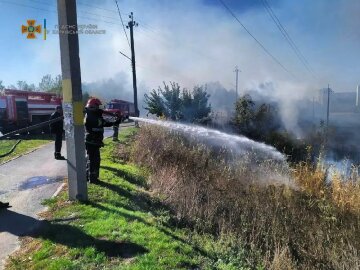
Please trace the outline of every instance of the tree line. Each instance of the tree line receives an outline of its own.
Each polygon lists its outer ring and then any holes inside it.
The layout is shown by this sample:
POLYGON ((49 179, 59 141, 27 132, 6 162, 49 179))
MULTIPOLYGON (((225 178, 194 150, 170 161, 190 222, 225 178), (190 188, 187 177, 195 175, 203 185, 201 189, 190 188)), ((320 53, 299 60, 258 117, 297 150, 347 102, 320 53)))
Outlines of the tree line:
POLYGON ((6 87, 4 86, 3 81, 0 80, 0 90, 4 90, 5 88, 18 90, 31 91, 36 91, 47 92, 56 93, 60 95, 62 94, 62 76, 60 75, 53 77, 49 74, 43 76, 38 85, 36 85, 33 83, 30 84, 25 81, 21 80, 17 81, 17 83, 15 84, 11 84, 6 87))
MULTIPOLYGON (((150 114, 175 121, 192 122, 204 124, 208 124, 211 120, 212 107, 209 101, 210 96, 206 90, 206 86, 194 86, 192 90, 185 88, 181 88, 179 84, 174 82, 167 84, 164 82, 162 87, 159 86, 157 90, 153 89, 149 94, 145 94, 145 110, 150 114)), ((255 102, 250 95, 244 95, 236 100, 234 96, 234 101, 233 114, 230 123, 238 132, 251 137, 259 139, 268 132, 272 132, 281 128, 281 123, 279 114, 276 108, 269 104, 255 102)))
MULTIPOLYGON (((281 120, 279 109, 276 104, 271 104, 254 100, 250 95, 246 94, 234 100, 233 107, 229 110, 232 112, 230 118, 221 126, 235 133, 240 134, 257 141, 261 141, 274 146, 280 151, 289 156, 290 160, 296 161, 303 160, 307 158, 306 146, 309 142, 300 141, 290 132, 286 130, 281 120)), ((192 90, 180 87, 178 83, 170 82, 170 84, 163 83, 163 86, 152 90, 149 94, 145 94, 145 109, 148 113, 157 117, 176 121, 200 124, 205 125, 210 125, 212 120, 213 110, 209 101, 210 96, 206 90, 206 86, 194 86, 192 90)))

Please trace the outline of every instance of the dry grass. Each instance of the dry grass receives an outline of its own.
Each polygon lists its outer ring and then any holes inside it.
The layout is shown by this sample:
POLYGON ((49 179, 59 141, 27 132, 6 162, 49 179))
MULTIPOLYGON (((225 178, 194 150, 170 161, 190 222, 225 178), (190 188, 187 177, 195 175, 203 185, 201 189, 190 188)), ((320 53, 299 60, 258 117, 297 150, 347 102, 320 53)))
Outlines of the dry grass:
POLYGON ((345 179, 338 173, 332 176, 331 181, 327 181, 327 174, 325 169, 320 166, 315 167, 307 162, 302 162, 294 166, 293 177, 296 181, 297 185, 305 192, 315 197, 329 201, 332 204, 341 209, 341 211, 349 211, 360 215, 360 184, 359 177, 353 173, 349 177, 345 179))
POLYGON ((248 249, 247 260, 252 265, 263 264, 266 269, 359 269, 360 257, 358 251, 360 247, 360 190, 358 181, 344 182, 336 177, 330 185, 326 183, 324 173, 318 168, 314 168, 307 163, 296 164, 291 170, 273 162, 258 162, 244 157, 234 161, 228 159, 226 151, 210 149, 203 145, 195 144, 178 134, 174 134, 157 127, 142 127, 132 147, 132 157, 133 161, 146 167, 151 171, 151 187, 175 212, 179 221, 192 225, 195 229, 212 233, 216 235, 233 235, 235 245, 240 245, 248 249))

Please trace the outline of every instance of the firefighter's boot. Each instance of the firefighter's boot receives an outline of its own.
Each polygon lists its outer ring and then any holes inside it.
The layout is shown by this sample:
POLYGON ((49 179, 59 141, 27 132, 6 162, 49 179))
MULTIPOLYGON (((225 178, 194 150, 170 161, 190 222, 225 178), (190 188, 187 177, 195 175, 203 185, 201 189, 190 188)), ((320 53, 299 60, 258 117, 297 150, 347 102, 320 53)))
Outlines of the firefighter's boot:
POLYGON ((58 152, 55 152, 54 155, 55 159, 58 160, 65 160, 65 157, 60 154, 62 153, 58 152))

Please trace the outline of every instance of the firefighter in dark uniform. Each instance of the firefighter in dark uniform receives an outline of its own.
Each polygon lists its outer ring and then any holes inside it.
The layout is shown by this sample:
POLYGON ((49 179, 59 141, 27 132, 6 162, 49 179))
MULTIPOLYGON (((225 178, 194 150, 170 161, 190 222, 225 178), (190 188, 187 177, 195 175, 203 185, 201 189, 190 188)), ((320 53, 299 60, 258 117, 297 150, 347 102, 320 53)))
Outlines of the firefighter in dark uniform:
MULTIPOLYGON (((59 160, 63 160, 65 159, 61 154, 62 143, 63 129, 63 120, 61 120, 54 123, 50 124, 50 130, 53 135, 54 135, 55 141, 55 150, 54 155, 55 159, 59 160)), ((58 118, 63 116, 63 111, 61 106, 57 106, 56 109, 56 111, 51 115, 50 120, 58 118)))
POLYGON ((103 112, 99 107, 102 104, 100 100, 96 98, 90 98, 87 103, 85 110, 85 117, 84 121, 85 129, 85 142, 87 155, 88 159, 87 166, 87 178, 89 182, 94 183, 99 181, 100 157, 100 148, 105 145, 103 143, 104 131, 104 127, 109 127, 120 123, 121 119, 118 119, 114 122, 106 122, 102 116, 103 112))

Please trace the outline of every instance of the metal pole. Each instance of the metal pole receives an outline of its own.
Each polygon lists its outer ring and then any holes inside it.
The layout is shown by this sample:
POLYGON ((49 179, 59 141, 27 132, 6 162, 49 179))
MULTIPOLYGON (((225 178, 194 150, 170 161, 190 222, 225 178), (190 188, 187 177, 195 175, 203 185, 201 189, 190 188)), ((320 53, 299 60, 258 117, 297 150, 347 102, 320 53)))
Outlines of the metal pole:
POLYGON ((63 105, 67 153, 68 176, 69 196, 70 200, 79 200, 83 201, 88 199, 87 191, 85 149, 84 137, 82 92, 81 85, 81 78, 79 52, 79 44, 77 32, 78 28, 77 23, 76 0, 58 0, 58 26, 60 43, 62 76, 63 98, 63 105))
POLYGON ((235 67, 236 77, 236 100, 238 100, 238 75, 239 71, 238 66, 235 67))
POLYGON ((315 98, 313 95, 312 103, 312 107, 313 111, 312 109, 313 113, 312 111, 313 116, 312 114, 313 122, 314 125, 315 121, 315 98))
POLYGON ((329 125, 329 112, 330 98, 330 92, 329 83, 328 86, 328 92, 327 107, 327 128, 329 125))
POLYGON ((134 44, 133 27, 139 25, 133 19, 133 13, 132 11, 130 16, 129 14, 129 18, 132 20, 128 22, 128 28, 130 28, 130 32, 131 52, 131 60, 132 64, 133 82, 134 99, 135 113, 138 118, 139 116, 138 102, 137 95, 137 87, 136 72, 136 68, 135 53, 134 44))

